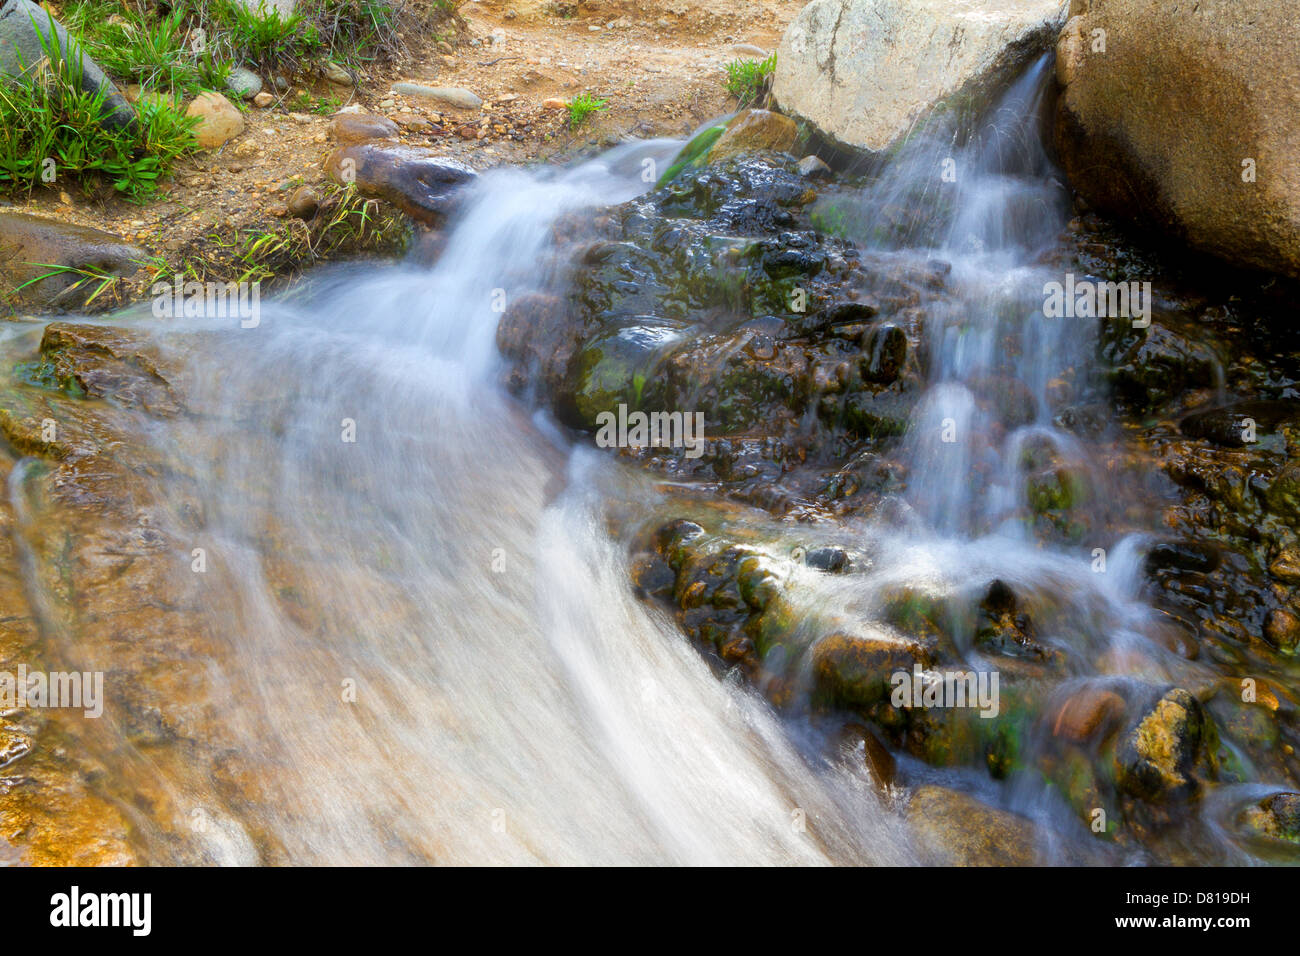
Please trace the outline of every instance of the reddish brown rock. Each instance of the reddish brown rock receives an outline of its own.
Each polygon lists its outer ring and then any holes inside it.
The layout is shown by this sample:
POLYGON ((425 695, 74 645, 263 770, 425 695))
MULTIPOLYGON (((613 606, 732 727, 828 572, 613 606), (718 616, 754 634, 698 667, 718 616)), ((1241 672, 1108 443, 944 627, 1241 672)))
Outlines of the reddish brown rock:
POLYGON ((332 117, 331 133, 338 142, 345 145, 374 141, 397 141, 399 133, 397 124, 386 117, 374 114, 341 112, 332 117))

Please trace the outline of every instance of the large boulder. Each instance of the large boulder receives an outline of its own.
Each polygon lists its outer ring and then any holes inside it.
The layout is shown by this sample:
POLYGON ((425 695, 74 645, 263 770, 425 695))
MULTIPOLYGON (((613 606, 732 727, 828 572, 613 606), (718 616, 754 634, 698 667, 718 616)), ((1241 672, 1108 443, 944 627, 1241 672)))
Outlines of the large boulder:
POLYGON ((773 95, 783 111, 816 127, 830 142, 859 152, 878 153, 888 150, 936 110, 980 101, 1037 57, 1050 50, 1065 18, 1065 0, 849 0, 814 0, 799 13, 786 32, 778 49, 773 95))
POLYGON ((25 286, 19 296, 22 301, 41 306, 59 305, 73 308, 89 292, 93 292, 96 283, 83 281, 86 276, 129 276, 137 270, 146 253, 110 234, 93 228, 54 221, 19 213, 0 212, 0 294, 11 294, 12 290, 25 286))
POLYGON ((1236 263, 1300 276, 1300 85, 1300 44, 1296 39, 1297 5, 1289 0, 1206 0, 1196 4, 1172 4, 1159 0, 1074 0, 1058 45, 1057 74, 1061 89, 1055 135, 1061 160, 1076 190, 1104 211, 1166 230, 1196 247, 1236 263))
POLYGON ((82 86, 89 90, 103 90, 105 94, 105 125, 117 128, 129 126, 136 120, 134 111, 97 64, 85 54, 77 42, 70 39, 65 29, 51 18, 44 9, 29 0, 0 0, 0 78, 19 76, 36 67, 45 56, 44 43, 53 24, 60 50, 66 58, 74 60, 80 57, 82 68, 82 86))

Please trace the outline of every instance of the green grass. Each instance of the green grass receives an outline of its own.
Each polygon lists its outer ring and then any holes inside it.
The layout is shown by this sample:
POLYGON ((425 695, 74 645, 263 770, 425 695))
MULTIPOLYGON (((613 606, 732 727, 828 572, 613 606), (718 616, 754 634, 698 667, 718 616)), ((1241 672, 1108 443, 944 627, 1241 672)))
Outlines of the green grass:
POLYGON ((235 282, 267 281, 300 273, 320 261, 357 255, 390 254, 404 250, 412 236, 406 218, 377 200, 361 196, 353 186, 321 185, 321 201, 317 215, 308 223, 291 218, 268 226, 218 229, 200 238, 195 247, 170 259, 158 255, 147 264, 152 272, 151 282, 171 282, 178 275, 187 280, 235 282))
POLYGON ((314 96, 306 92, 301 92, 292 102, 289 107, 292 112, 312 112, 322 116, 331 116, 339 110, 343 102, 341 98, 332 95, 314 96))
POLYGON ((28 263, 49 270, 42 274, 14 288, 12 294, 16 295, 24 289, 56 276, 63 276, 74 280, 58 296, 61 301, 76 301, 78 296, 89 290, 90 295, 81 297, 79 307, 84 309, 89 307, 102 296, 116 291, 121 278, 94 269, 78 268, 63 265, 40 263, 28 263))
POLYGON ((70 179, 88 193, 103 180, 128 199, 142 202, 156 193, 158 182, 179 156, 194 149, 193 127, 196 121, 184 116, 170 102, 147 102, 136 105, 134 126, 116 129, 104 124, 111 112, 103 91, 88 91, 81 88, 82 62, 74 45, 72 55, 65 57, 54 39, 44 43, 45 62, 22 77, 0 85, 0 192, 27 192, 48 182, 48 173, 53 173, 55 183, 70 179))
POLYGON ((421 32, 456 19, 455 4, 420 0, 300 0, 293 13, 286 17, 268 3, 251 10, 235 0, 175 0, 167 4, 122 3, 117 0, 73 0, 63 9, 62 22, 85 44, 86 52, 117 80, 153 89, 192 95, 202 89, 222 90, 233 66, 245 66, 266 74, 273 70, 297 71, 327 59, 352 67, 378 60, 390 60, 405 51, 401 31, 421 32))
POLYGON ((568 119, 570 129, 574 129, 586 122, 594 114, 608 110, 607 100, 594 97, 591 93, 583 93, 571 100, 568 105, 568 119))
POLYGON ((725 68, 728 78, 726 84, 726 91, 737 98, 742 108, 758 103, 765 98, 768 86, 776 64, 776 53, 763 60, 737 60, 727 64, 725 68))

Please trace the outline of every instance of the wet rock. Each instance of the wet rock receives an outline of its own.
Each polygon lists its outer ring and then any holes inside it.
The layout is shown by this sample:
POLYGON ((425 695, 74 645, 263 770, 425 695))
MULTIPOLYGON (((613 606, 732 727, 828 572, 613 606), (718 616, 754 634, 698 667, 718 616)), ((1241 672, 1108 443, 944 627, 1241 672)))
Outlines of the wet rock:
POLYGON ((1263 487, 1262 497, 1266 508, 1273 513, 1289 519, 1300 518, 1300 462, 1288 462, 1273 475, 1272 479, 1261 483, 1263 487))
POLYGON ((1240 819, 1243 826, 1250 832, 1258 836, 1300 844, 1300 793, 1284 792, 1271 795, 1243 812, 1240 819))
POLYGON ((1280 651, 1290 654, 1294 653, 1300 643, 1300 616, 1288 609, 1274 609, 1267 614, 1264 625, 1264 636, 1268 643, 1280 651))
POLYGON ((834 633, 823 638, 813 647, 812 658, 813 675, 818 690, 840 705, 852 707, 866 707, 889 696, 892 676, 899 672, 911 673, 916 664, 927 665, 932 660, 921 646, 883 634, 873 635, 834 633))
POLYGON ((832 174, 831 167, 817 156, 813 155, 808 155, 799 160, 796 166, 797 171, 803 176, 812 179, 829 178, 832 174))
POLYGON ((860 761, 870 775, 873 782, 882 790, 892 785, 896 774, 896 761, 893 755, 871 729, 861 724, 854 722, 846 725, 839 731, 836 742, 843 757, 860 761))
POLYGON ((1122 792, 1152 802, 1182 801, 1192 797, 1199 791, 1202 777, 1209 776, 1211 771, 1207 756, 1214 733, 1213 726, 1196 699, 1186 690, 1178 688, 1166 692, 1139 720, 1121 742, 1114 757, 1116 784, 1122 792))
POLYGON ((134 330, 102 325, 82 325, 67 323, 51 323, 45 330, 39 347, 43 366, 37 373, 66 388, 71 386, 81 395, 109 399, 125 407, 140 408, 163 417, 175 416, 183 409, 170 379, 175 376, 164 367, 156 342, 149 336, 134 330))
POLYGON ((362 143, 340 147, 326 161, 326 173, 338 182, 354 183, 361 193, 383 199, 417 221, 428 225, 439 226, 456 207, 461 189, 476 177, 476 173, 464 165, 419 148, 395 145, 362 143))
POLYGON ((3 769, 27 755, 32 750, 32 742, 31 738, 17 729, 9 725, 0 717, 0 769, 3 769))
POLYGON ((1125 320, 1103 321, 1100 341, 1102 362, 1110 368, 1110 378, 1121 400, 1139 410, 1153 408, 1193 388, 1215 386, 1223 362, 1216 343, 1201 340, 1195 330, 1155 320, 1148 329, 1135 329, 1125 320))
POLYGON ((798 135, 796 124, 786 116, 768 110, 750 109, 742 112, 728 123, 725 131, 708 152, 707 162, 714 163, 749 151, 771 151, 784 153, 792 150, 798 135))
POLYGON ((974 640, 977 647, 993 652, 1015 657, 1022 657, 1038 661, 1054 660, 1054 653, 1038 641, 1029 614, 1020 608, 1020 603, 1011 587, 1001 580, 993 580, 979 606, 974 640))
POLYGON ((481 98, 467 89, 451 87, 434 87, 404 82, 394 83, 392 88, 395 93, 406 96, 429 100, 446 107, 467 110, 479 110, 483 102, 481 98))
POLYGON ((1055 134, 1057 150, 1073 185, 1099 210, 1166 231, 1170 235, 1232 262, 1300 276, 1300 172, 1294 164, 1272 158, 1294 155, 1294 91, 1300 83, 1300 50, 1291 41, 1295 11, 1272 0, 1216 0, 1192 10, 1145 0, 1110 0, 1104 3, 1075 3, 1057 44, 1057 79, 1061 88, 1055 134), (1182 121, 1179 104, 1195 101, 1206 119, 1189 130, 1182 121), (1099 35, 1104 37, 1105 52, 1093 50, 1099 35))
POLYGON ((897 380, 904 366, 908 347, 907 337, 901 328, 891 323, 885 323, 869 330, 864 337, 862 358, 860 364, 862 377, 868 381, 879 384, 889 384, 897 380))
POLYGON ((937 786, 922 786, 913 793, 907 809, 907 820, 925 853, 938 865, 957 866, 1028 866, 1038 863, 1040 849, 1049 845, 1047 835, 1028 819, 989 806, 965 794, 937 786))
POLYGON ((1295 585, 1300 583, 1300 551, 1293 549, 1287 549, 1278 553, 1269 565, 1269 573, 1278 580, 1284 583, 1295 585))
POLYGON ((386 117, 367 113, 341 112, 334 115, 331 124, 331 133, 339 143, 346 145, 380 140, 396 142, 399 138, 398 125, 386 117))
POLYGON ((841 573, 849 568, 851 560, 847 552, 841 548, 833 547, 823 547, 809 550, 805 556, 805 562, 809 567, 830 573, 841 573))
POLYGON ((51 276, 52 267, 82 271, 96 275, 129 276, 135 272, 146 256, 144 250, 124 242, 117 237, 99 230, 17 213, 0 211, 0 280, 12 290, 42 276, 50 276, 24 288, 20 296, 23 301, 41 306, 57 305, 68 308, 75 308, 93 293, 98 283, 78 282, 84 277, 76 272, 60 272, 51 276))
POLYGON ((240 111, 221 94, 211 91, 203 91, 192 101, 186 111, 187 116, 197 118, 199 122, 195 129, 195 139, 198 146, 205 149, 215 149, 241 134, 245 128, 245 121, 240 111))
POLYGON ((1224 407, 1195 412, 1185 417, 1179 424, 1180 431, 1190 437, 1204 439, 1225 447, 1236 448, 1245 447, 1260 441, 1271 431, 1284 424, 1290 424, 1300 421, 1300 403, 1288 401, 1249 401, 1224 407))
POLYGON ((1189 541, 1164 541, 1154 544, 1148 551, 1145 562, 1148 573, 1164 570, 1178 571, 1211 572, 1219 566, 1221 559, 1220 549, 1212 543, 1204 543, 1189 541))
POLYGON ((955 5, 944 0, 815 0, 803 8, 785 32, 778 49, 772 94, 785 113, 812 124, 832 142, 863 152, 882 153, 914 130, 918 123, 947 107, 978 100, 985 92, 1003 87, 1017 72, 1050 49, 1063 22, 1064 6, 1059 0, 984 0, 980 3, 955 5))
POLYGON ((1081 744, 1094 739, 1101 739, 1116 729, 1125 712, 1124 698, 1099 683, 1088 683, 1072 693, 1063 701, 1051 716, 1051 731, 1053 736, 1081 744))
POLYGON ((104 92, 105 113, 103 123, 111 128, 123 128, 135 124, 135 112, 92 58, 87 55, 75 39, 70 39, 66 29, 51 17, 42 7, 30 0, 3 0, 0 4, 0 77, 19 75, 36 66, 45 58, 43 39, 48 39, 51 23, 64 56, 73 60, 80 59, 82 69, 81 86, 88 91, 104 92))
POLYGON ((532 293, 513 301, 498 324, 496 338, 499 351, 512 364, 507 376, 507 385, 513 392, 522 393, 532 382, 544 397, 562 395, 568 376, 568 370, 577 353, 581 329, 572 325, 565 301, 558 296, 532 293))
POLYGON ((650 413, 702 414, 710 448, 694 467, 733 482, 780 474, 761 462, 738 463, 733 453, 766 454, 749 439, 772 439, 768 452, 801 454, 775 439, 828 442, 830 432, 846 429, 883 436, 899 435, 920 389, 919 369, 904 376, 912 331, 919 335, 919 320, 881 323, 873 339, 863 322, 880 315, 880 305, 855 299, 857 250, 846 241, 798 228, 771 229, 778 223, 799 226, 808 188, 786 160, 740 158, 682 173, 664 188, 619 207, 597 221, 562 225, 574 231, 572 289, 560 303, 535 311, 527 300, 498 326, 498 343, 513 363, 508 377, 517 392, 531 381, 565 423, 592 430, 597 416, 622 404, 650 413), (816 402, 818 429, 809 436, 803 414, 816 402), (721 436, 742 434, 747 442, 725 446, 721 436), (823 408, 820 398, 838 396, 823 408))

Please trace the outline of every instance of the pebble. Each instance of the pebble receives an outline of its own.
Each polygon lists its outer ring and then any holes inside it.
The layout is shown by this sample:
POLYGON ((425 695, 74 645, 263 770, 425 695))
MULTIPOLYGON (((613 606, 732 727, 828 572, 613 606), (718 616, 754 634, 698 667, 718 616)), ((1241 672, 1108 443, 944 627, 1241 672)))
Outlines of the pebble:
POLYGON ((254 98, 262 92, 263 82, 258 74, 248 69, 241 67, 234 67, 229 75, 226 86, 228 91, 245 100, 254 98))
POLYGON ((321 68, 321 76, 328 82, 336 85, 349 87, 353 85, 353 79, 349 71, 340 65, 333 62, 325 62, 321 68))
POLYGON ((453 87, 433 87, 406 82, 398 82, 392 88, 394 93, 434 100, 452 107, 469 110, 479 109, 484 101, 468 89, 453 87))
POLYGON ((260 92, 253 97, 253 101, 256 107, 264 109, 270 107, 274 101, 274 96, 268 92, 260 92))
POLYGON ((287 211, 296 218, 307 220, 315 217, 321 202, 321 195, 312 186, 301 186, 292 193, 287 202, 287 211))
POLYGON ((829 177, 833 171, 825 162, 815 155, 807 155, 798 161, 796 168, 799 174, 807 178, 829 177))

